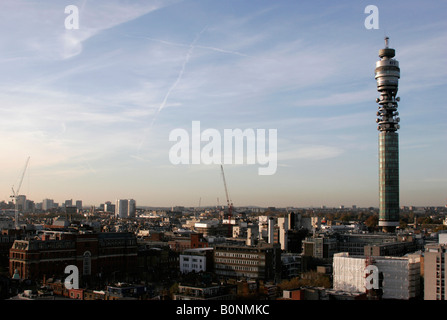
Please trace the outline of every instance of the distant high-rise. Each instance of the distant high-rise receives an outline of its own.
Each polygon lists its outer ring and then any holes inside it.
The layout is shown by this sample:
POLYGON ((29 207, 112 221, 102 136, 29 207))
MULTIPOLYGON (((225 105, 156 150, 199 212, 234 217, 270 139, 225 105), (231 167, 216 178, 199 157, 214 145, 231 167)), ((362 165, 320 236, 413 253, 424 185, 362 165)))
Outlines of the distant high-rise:
POLYGON ((135 217, 136 215, 136 201, 133 199, 129 199, 128 202, 128 217, 135 217))
POLYGON ((135 217, 136 213, 136 203, 134 199, 118 199, 117 201, 116 199, 115 212, 115 216, 121 218, 130 218, 135 217))
POLYGON ((115 209, 116 205, 111 203, 110 201, 106 201, 104 204, 104 211, 107 212, 115 212, 115 209))
POLYGON ((18 195, 16 201, 19 212, 21 211, 25 211, 26 209, 26 196, 24 195, 18 195))
POLYGON ((128 214, 128 200, 126 199, 118 199, 117 201, 116 199, 115 212, 116 217, 123 218, 127 218, 128 214))
POLYGON ((395 55, 395 50, 388 47, 388 36, 385 39, 385 48, 378 51, 381 59, 376 62, 375 74, 375 78, 377 82, 377 91, 380 92, 380 98, 375 99, 378 105, 377 119, 379 134, 379 225, 384 232, 393 232, 399 224, 399 163, 398 140, 399 119, 397 110, 399 97, 396 97, 400 75, 399 62, 393 58, 395 55))
POLYGON ((42 204, 42 209, 45 210, 49 210, 54 208, 55 206, 53 199, 43 199, 42 204))

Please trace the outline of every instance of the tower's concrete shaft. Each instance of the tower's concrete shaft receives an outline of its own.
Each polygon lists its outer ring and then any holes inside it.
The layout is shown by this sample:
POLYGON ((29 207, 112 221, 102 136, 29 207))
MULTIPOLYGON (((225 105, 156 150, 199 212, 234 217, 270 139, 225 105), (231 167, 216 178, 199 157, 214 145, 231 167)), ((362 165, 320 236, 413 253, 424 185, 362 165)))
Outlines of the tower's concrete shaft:
POLYGON ((380 94, 380 98, 375 99, 378 105, 377 119, 379 134, 379 224, 385 232, 393 232, 399 224, 399 162, 398 137, 399 121, 397 109, 400 98, 396 96, 398 89, 398 81, 400 77, 400 73, 399 62, 393 58, 396 50, 388 48, 388 36, 385 40, 385 48, 378 51, 381 59, 376 62, 375 74, 375 78, 377 82, 377 89, 380 94))

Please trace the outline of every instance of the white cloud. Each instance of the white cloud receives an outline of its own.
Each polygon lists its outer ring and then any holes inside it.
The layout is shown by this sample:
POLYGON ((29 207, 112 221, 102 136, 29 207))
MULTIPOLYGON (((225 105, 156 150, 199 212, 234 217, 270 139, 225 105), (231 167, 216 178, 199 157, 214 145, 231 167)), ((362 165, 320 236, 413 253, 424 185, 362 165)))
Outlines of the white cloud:
POLYGON ((102 1, 73 1, 69 4, 79 7, 79 29, 65 29, 65 19, 70 16, 65 11, 65 4, 53 2, 31 2, 24 0, 4 0, 1 5, 0 10, 7 10, 15 13, 11 15, 5 15, 0 23, 0 28, 14 31, 6 35, 3 47, 6 51, 17 50, 22 52, 32 59, 66 59, 71 58, 81 53, 85 42, 101 32, 121 25, 176 2, 177 1, 134 1, 130 2, 118 0, 102 1))

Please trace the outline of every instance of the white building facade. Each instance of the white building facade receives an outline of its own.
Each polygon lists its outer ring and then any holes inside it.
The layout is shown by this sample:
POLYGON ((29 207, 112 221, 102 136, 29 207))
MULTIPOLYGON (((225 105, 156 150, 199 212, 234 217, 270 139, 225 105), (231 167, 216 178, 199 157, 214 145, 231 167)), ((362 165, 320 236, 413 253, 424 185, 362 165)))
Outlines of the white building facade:
POLYGON ((372 257, 372 262, 368 263, 367 258, 363 256, 350 256, 347 252, 334 254, 333 263, 333 286, 334 290, 350 292, 366 292, 366 278, 367 274, 365 269, 368 264, 372 264, 377 268, 380 275, 383 293, 382 299, 389 299, 408 300, 416 297, 420 295, 420 255, 416 254, 410 255, 403 257, 396 257, 384 256, 372 257))
POLYGON ((136 204, 135 200, 131 199, 118 199, 117 201, 116 199, 115 210, 115 216, 120 218, 124 218, 135 217, 136 215, 136 204))
POLYGON ((200 272, 204 272, 208 270, 206 270, 207 262, 206 251, 212 251, 212 248, 199 248, 195 249, 189 249, 184 251, 180 256, 180 273, 200 272))

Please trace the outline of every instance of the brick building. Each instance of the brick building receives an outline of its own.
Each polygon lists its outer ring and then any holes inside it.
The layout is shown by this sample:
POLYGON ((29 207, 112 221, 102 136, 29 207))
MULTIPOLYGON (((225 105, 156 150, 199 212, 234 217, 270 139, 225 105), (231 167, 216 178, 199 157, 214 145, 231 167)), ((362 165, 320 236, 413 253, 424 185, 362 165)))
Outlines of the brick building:
POLYGON ((21 239, 22 238, 24 233, 22 229, 3 229, 2 231, 1 229, 0 240, 0 270, 5 270, 8 268, 9 262, 9 251, 13 244, 15 240, 21 239))
POLYGON ((41 238, 25 240, 15 240, 10 251, 9 269, 11 277, 16 269, 21 279, 41 280, 45 277, 47 278, 56 276, 67 277, 64 273, 65 267, 69 265, 74 265, 78 267, 80 279, 101 274, 102 278, 118 273, 130 273, 134 271, 137 259, 137 244, 135 236, 131 233, 90 233, 86 234, 62 233, 43 234, 41 238))
POLYGON ((178 292, 173 296, 173 300, 234 300, 236 296, 236 285, 206 284, 202 284, 198 285, 184 285, 180 284, 178 288, 178 292))
POLYGON ((173 251, 181 253, 185 250, 199 248, 205 248, 210 246, 204 237, 202 233, 191 233, 189 234, 176 236, 171 238, 168 242, 170 247, 173 251))

